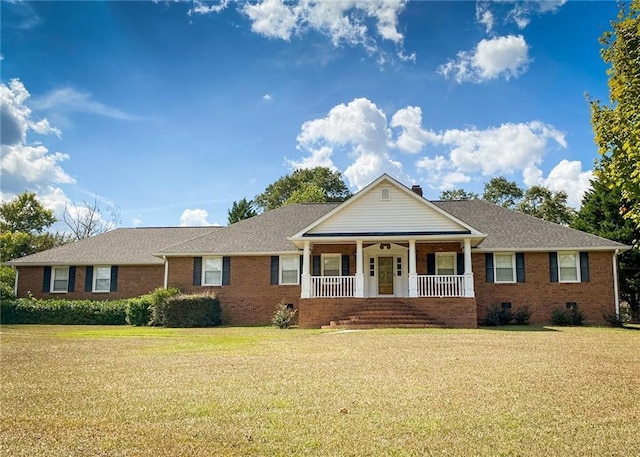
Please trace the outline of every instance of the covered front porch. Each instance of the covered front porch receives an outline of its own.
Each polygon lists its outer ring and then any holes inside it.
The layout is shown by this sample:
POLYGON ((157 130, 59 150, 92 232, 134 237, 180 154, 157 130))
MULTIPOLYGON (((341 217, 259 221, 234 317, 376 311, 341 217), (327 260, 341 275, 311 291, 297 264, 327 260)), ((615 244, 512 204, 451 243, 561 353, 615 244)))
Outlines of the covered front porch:
POLYGON ((351 242, 315 243, 304 241, 302 261, 301 299, 322 298, 390 298, 395 297, 418 298, 475 298, 471 253, 471 237, 458 240, 427 241, 414 239, 385 241, 357 239, 351 242))

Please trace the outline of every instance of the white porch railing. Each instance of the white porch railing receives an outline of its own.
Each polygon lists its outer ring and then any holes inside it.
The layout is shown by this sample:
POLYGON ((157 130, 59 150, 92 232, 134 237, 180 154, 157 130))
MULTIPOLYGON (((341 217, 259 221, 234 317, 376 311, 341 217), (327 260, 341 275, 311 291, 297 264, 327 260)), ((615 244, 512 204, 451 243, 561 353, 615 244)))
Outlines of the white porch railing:
POLYGON ((418 297, 465 297, 465 275, 417 275, 418 287, 418 297))
POLYGON ((316 298, 327 298, 350 297, 354 297, 356 286, 355 276, 311 276, 311 297, 316 298))

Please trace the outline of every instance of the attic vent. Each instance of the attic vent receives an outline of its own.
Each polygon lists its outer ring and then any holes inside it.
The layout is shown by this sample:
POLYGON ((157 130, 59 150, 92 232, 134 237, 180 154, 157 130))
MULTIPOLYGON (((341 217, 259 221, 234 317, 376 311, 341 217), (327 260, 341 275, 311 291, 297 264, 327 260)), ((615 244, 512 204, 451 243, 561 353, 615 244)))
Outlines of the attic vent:
POLYGON ((381 200, 384 201, 389 201, 390 199, 390 188, 382 188, 381 191, 381 200))

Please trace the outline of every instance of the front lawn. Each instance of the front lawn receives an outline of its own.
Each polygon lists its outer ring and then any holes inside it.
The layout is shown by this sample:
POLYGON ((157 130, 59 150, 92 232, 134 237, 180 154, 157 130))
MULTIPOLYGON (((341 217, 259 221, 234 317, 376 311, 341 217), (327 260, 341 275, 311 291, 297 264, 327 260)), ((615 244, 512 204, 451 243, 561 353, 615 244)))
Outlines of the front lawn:
POLYGON ((640 455, 640 331, 603 328, 529 328, 516 330, 379 330, 352 332, 258 328, 167 329, 159 328, 18 325, 1 327, 0 454, 10 456, 237 456, 306 455, 329 456, 402 455, 522 455, 619 456, 640 455))

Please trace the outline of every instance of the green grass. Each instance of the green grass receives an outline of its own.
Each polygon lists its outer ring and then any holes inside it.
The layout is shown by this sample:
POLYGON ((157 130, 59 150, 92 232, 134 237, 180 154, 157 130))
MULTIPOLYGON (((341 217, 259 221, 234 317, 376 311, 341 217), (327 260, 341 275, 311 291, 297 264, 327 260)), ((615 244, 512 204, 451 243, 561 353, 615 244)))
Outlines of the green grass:
POLYGON ((176 329, 117 327, 41 326, 2 326, 1 331, 0 454, 10 456, 235 456, 312 455, 316 456, 529 455, 621 456, 640 455, 638 432, 640 416, 640 332, 622 329, 517 327, 497 330, 378 330, 359 332, 340 332, 259 328, 176 329))

